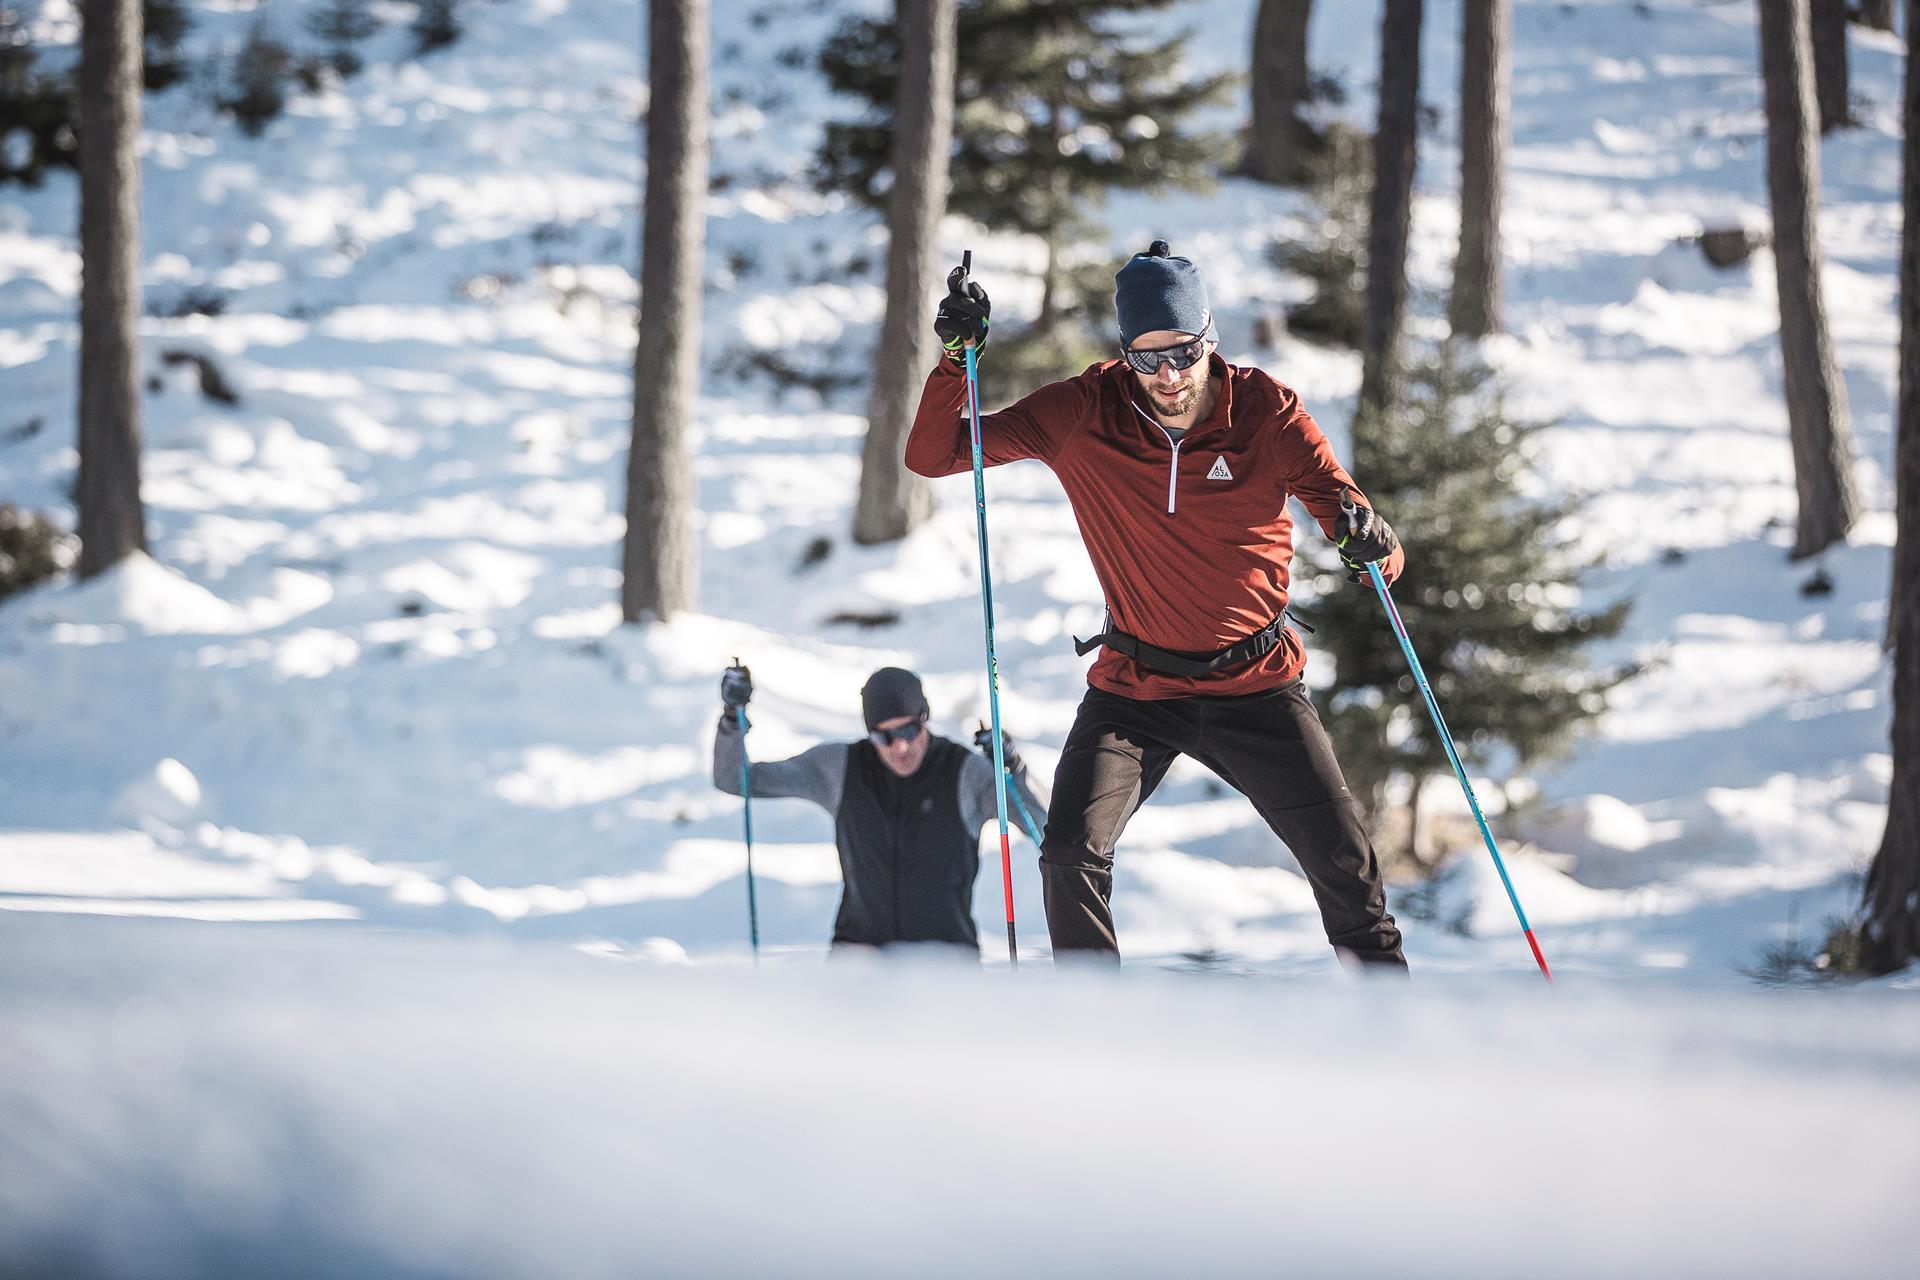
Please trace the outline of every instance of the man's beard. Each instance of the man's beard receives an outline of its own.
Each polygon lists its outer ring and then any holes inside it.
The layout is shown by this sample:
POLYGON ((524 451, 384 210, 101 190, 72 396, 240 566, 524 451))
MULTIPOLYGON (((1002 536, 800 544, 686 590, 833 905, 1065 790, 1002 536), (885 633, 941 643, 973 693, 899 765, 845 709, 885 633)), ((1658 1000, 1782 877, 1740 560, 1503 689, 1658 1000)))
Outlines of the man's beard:
POLYGON ((1162 400, 1157 392, 1150 392, 1149 400, 1158 415, 1168 418, 1176 418, 1184 416, 1191 411, 1196 404, 1200 388, 1198 382, 1186 386, 1175 398, 1171 404, 1162 400))

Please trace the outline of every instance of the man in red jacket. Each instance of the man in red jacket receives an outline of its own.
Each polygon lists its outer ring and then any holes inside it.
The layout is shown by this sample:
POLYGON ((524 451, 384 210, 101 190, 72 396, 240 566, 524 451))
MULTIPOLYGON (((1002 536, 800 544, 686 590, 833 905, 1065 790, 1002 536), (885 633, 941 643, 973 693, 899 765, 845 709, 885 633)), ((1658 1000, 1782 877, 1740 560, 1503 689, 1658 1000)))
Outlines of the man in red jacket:
MULTIPOLYGON (((1285 500, 1295 496, 1341 548, 1351 574, 1376 561, 1390 583, 1405 563, 1397 539, 1338 462, 1296 393, 1258 369, 1231 367, 1216 352, 1216 331, 1199 268, 1158 240, 1117 274, 1116 301, 1122 354, 982 418, 980 435, 987 466, 1035 458, 1054 470, 1072 506, 1107 605, 1107 626, 1079 651, 1101 647, 1055 777, 1041 860, 1048 924, 1056 954, 1119 959, 1110 903, 1114 849, 1126 823, 1184 752, 1244 794, 1293 852, 1314 890, 1329 940, 1346 959, 1404 970, 1400 933, 1386 907, 1377 860, 1301 677, 1306 655, 1285 620, 1293 531, 1285 500)), ((956 268, 935 326, 947 351, 928 379, 905 450, 908 468, 930 478, 971 470, 963 348, 986 342, 990 304, 985 291, 956 268)))

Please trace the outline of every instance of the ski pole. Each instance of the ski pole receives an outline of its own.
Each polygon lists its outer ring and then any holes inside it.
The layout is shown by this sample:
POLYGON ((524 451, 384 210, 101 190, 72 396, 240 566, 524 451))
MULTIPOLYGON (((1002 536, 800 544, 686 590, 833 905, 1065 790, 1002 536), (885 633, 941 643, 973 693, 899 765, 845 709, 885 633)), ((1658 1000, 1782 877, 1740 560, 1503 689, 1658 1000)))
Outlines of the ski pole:
POLYGON ((1039 829, 1014 782, 1010 769, 1006 773, 1006 791, 1012 797, 1021 817, 1022 825, 1037 849, 1041 846, 1041 837, 1039 829))
MULTIPOLYGON (((1423 697, 1455 775, 1463 789, 1480 832, 1540 971, 1549 984, 1554 980, 1516 892, 1496 843, 1469 781, 1428 680, 1412 645, 1404 624, 1377 563, 1369 561, 1365 567, 1384 606, 1401 648, 1423 697)), ((1351 500, 1342 498, 1342 510, 1351 518, 1357 510, 1351 500)))
MULTIPOLYGON (((1004 771, 1007 794, 1011 796, 1020 815, 1023 828, 1037 849, 1042 844, 1039 825, 1034 820, 1020 793, 1017 783, 1013 776, 1011 766, 1007 766, 1004 771)), ((984 732, 987 726, 980 724, 980 731, 984 732)))
MULTIPOLYGON (((746 737, 750 725, 744 706, 735 708, 741 731, 741 789, 743 800, 743 818, 746 853, 746 879, 748 896, 750 935, 753 957, 756 965, 759 957, 759 942, 757 922, 757 906, 753 865, 753 837, 751 815, 750 763, 746 746, 746 737)), ((737 657, 734 665, 739 665, 737 657)))
MULTIPOLYGON (((976 342, 968 341, 965 346, 966 380, 976 509, 987 675, 996 781, 996 803, 1010 969, 1018 965, 1007 802, 1007 777, 997 687, 997 666, 989 559, 983 455, 979 417, 976 342)), ((966 250, 961 267, 963 284, 970 277, 971 251, 966 250)))

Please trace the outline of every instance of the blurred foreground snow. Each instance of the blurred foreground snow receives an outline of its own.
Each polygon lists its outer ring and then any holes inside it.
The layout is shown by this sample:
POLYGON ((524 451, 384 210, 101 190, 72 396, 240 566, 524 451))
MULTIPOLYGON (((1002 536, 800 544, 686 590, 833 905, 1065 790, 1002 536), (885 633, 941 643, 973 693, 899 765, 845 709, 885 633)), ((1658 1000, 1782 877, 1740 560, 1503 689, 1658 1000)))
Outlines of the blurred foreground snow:
POLYGON ((1920 1180, 1920 1022, 1910 995, 1884 989, 1819 996, 1431 979, 1406 987, 1346 982, 847 965, 798 960, 747 967, 620 964, 525 944, 385 934, 361 928, 83 921, 13 914, 0 937, 0 1274, 162 1278, 179 1276, 1092 1275, 1894 1274, 1911 1255, 1911 1197, 1920 1180))

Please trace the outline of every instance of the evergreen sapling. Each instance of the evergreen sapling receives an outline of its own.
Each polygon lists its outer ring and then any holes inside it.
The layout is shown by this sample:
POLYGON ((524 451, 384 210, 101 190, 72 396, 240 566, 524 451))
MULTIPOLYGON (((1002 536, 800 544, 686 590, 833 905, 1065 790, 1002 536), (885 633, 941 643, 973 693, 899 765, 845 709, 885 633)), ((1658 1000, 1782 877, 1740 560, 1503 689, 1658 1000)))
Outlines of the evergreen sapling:
MULTIPOLYGON (((1485 766, 1503 751, 1507 769, 1519 773, 1566 750, 1581 727, 1605 710, 1607 693, 1631 673, 1631 666, 1597 670, 1584 657, 1589 645, 1620 634, 1630 605, 1623 600, 1592 612, 1580 608, 1581 561, 1559 531, 1578 502, 1544 503, 1526 498, 1521 483, 1539 424, 1514 419, 1484 367, 1463 364, 1450 346, 1403 373, 1405 401, 1353 431, 1352 468, 1372 504, 1393 523, 1407 544, 1407 566, 1392 592, 1465 764, 1485 766)), ((1408 830, 1406 852, 1418 858, 1419 800, 1425 780, 1452 772, 1394 636, 1370 587, 1342 582, 1336 552, 1321 543, 1318 574, 1296 571, 1296 584, 1309 577, 1316 592, 1307 616, 1317 630, 1312 642, 1333 661, 1333 676, 1320 707, 1355 795, 1378 815, 1396 777, 1407 782, 1408 830)))
POLYGON ((324 61, 343 79, 357 75, 365 66, 357 47, 380 30, 382 22, 371 10, 370 0, 325 0, 307 15, 307 30, 322 43, 325 50, 324 61))

